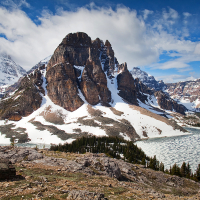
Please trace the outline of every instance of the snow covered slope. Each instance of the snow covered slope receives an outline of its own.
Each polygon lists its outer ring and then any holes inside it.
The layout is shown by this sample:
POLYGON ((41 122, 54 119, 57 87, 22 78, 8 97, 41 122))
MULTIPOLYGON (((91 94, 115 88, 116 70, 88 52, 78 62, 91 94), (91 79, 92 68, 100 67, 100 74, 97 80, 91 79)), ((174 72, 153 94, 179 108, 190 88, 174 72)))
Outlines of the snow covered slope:
MULTIPOLYGON (((43 80, 43 84, 42 86, 45 92, 43 95, 41 92, 42 100, 41 107, 28 116, 23 118, 19 121, 7 121, 1 120, 0 123, 0 141, 6 143, 10 143, 10 139, 5 137, 9 137, 8 130, 12 130, 15 138, 19 139, 24 136, 30 139, 30 143, 56 144, 70 142, 79 137, 86 134, 100 136, 110 135, 123 137, 127 140, 136 140, 142 138, 162 137, 176 135, 182 135, 186 133, 178 129, 174 130, 173 123, 169 120, 160 116, 168 113, 167 113, 158 109, 157 110, 148 103, 148 105, 140 102, 140 106, 131 105, 127 103, 118 95, 117 82, 117 73, 113 74, 112 79, 108 79, 108 87, 111 92, 112 90, 112 107, 106 107, 99 104, 95 106, 88 104, 80 90, 79 92, 79 96, 85 103, 79 108, 73 112, 68 111, 52 102, 48 96, 46 88, 46 78, 45 80, 46 69, 42 69, 41 72, 43 80), (132 132, 136 133, 133 139, 132 132)), ((150 100, 154 106, 156 99, 152 99, 149 95, 150 100)), ((13 94, 13 99, 20 98, 14 94, 13 94)))
POLYGON ((44 65, 47 65, 52 55, 49 56, 45 58, 39 62, 28 71, 27 70, 27 74, 29 74, 34 71, 34 70, 39 68, 40 67, 44 65))
POLYGON ((0 56, 0 96, 1 98, 4 94, 7 88, 11 85, 18 81, 20 77, 21 77, 26 74, 26 71, 20 66, 15 63, 10 56, 5 53, 1 53, 0 56))
POLYGON ((18 81, 19 78, 23 76, 26 72, 23 68, 15 63, 9 55, 5 54, 0 54, 0 86, 9 85, 10 85, 18 81))
MULTIPOLYGON (((137 79, 134 79, 129 71, 126 63, 119 64, 109 41, 104 42, 98 38, 92 40, 86 33, 80 32, 68 34, 57 47, 50 59, 48 58, 32 68, 26 76, 22 78, 18 85, 13 92, 0 100, 0 130, 2 139, 6 137, 11 139, 15 138, 19 142, 44 143, 46 144, 53 143, 57 144, 71 141, 81 136, 89 135, 104 136, 102 135, 123 137, 128 140, 136 141, 142 138, 162 137, 174 135, 180 135, 185 134, 185 130, 173 121, 170 114, 175 111, 184 114, 184 108, 173 101, 161 92, 156 92, 150 89, 137 79)), ((147 75, 149 79, 155 80, 147 75)))

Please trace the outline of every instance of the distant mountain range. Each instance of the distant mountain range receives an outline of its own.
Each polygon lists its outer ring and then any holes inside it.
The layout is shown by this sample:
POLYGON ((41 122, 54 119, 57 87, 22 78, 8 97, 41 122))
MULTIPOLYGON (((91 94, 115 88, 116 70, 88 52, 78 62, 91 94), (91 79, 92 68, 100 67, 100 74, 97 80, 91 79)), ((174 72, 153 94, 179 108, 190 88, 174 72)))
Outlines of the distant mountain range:
POLYGON ((148 87, 157 91, 162 91, 171 98, 178 102, 179 103, 185 106, 188 110, 200 112, 200 79, 189 81, 184 81, 176 83, 165 83, 162 81, 156 81, 154 77, 141 70, 140 68, 136 67, 134 67, 130 72, 135 80, 135 78, 137 78, 144 84, 148 87))
POLYGON ((166 86, 163 81, 156 81, 154 77, 143 71, 138 67, 134 67, 130 72, 135 80, 137 77, 139 80, 140 81, 148 87, 153 89, 157 91, 163 90, 166 86))

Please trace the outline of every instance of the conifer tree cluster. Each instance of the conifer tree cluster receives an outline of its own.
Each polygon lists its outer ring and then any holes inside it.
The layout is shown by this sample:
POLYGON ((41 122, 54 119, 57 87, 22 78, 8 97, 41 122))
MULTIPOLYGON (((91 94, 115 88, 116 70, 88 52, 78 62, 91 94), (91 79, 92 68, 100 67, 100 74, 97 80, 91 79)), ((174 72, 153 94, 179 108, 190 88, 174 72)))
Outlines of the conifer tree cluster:
POLYGON ((94 153, 104 153, 110 157, 119 159, 122 158, 127 161, 131 163, 137 163, 141 165, 142 161, 149 160, 151 159, 139 148, 130 141, 127 141, 121 138, 115 137, 97 137, 93 136, 91 137, 83 137, 78 139, 74 141, 70 144, 58 145, 51 146, 50 150, 66 152, 83 153, 89 152, 94 153))
POLYGON ((104 153, 108 156, 113 158, 122 159, 128 162, 133 163, 145 165, 147 167, 157 171, 161 171, 169 174, 187 178, 197 181, 200 181, 200 163, 197 168, 194 174, 191 172, 191 168, 189 162, 187 165, 184 161, 181 167, 180 167, 175 163, 169 170, 164 168, 164 164, 159 162, 155 156, 152 158, 148 157, 144 152, 130 141, 127 141, 121 138, 115 137, 105 137, 107 136, 101 137, 90 136, 86 137, 81 137, 74 141, 70 144, 67 143, 62 145, 61 144, 57 145, 52 145, 49 150, 74 153, 80 153, 82 154, 87 152, 96 153, 104 153))
POLYGON ((192 174, 191 168, 189 163, 186 164, 184 161, 181 167, 180 167, 175 163, 171 168, 170 166, 169 174, 174 175, 175 175, 186 178, 191 179, 196 181, 200 181, 200 163, 198 166, 195 172, 193 173, 192 174))

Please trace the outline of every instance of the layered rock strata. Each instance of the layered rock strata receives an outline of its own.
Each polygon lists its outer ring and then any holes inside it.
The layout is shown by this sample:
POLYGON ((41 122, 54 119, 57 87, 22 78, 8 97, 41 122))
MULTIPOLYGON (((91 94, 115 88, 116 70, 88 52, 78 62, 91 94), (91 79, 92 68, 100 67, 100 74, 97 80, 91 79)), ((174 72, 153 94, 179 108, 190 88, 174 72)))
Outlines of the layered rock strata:
MULTIPOLYGON (((98 38, 92 42, 91 38, 87 34, 83 33, 77 33, 73 34, 69 34, 65 37, 61 43, 55 51, 49 62, 47 66, 47 72, 46 77, 48 84, 47 88, 48 94, 52 101, 56 104, 61 106, 70 111, 73 111, 80 107, 84 102, 82 100, 79 95, 80 89, 88 103, 95 105, 101 102, 104 105, 108 105, 111 101, 111 93, 107 86, 107 81, 106 76, 103 70, 101 65, 100 58, 101 50, 104 45, 102 41, 98 38), (79 66, 82 66, 81 70, 79 66)), ((110 51, 107 53, 110 54, 110 51)))

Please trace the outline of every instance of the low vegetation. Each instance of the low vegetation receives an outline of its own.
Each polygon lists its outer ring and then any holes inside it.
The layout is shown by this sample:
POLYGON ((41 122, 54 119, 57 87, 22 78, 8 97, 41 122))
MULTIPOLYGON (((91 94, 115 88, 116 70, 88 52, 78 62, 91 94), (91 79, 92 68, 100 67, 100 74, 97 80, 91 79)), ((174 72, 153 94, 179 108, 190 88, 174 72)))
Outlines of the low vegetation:
POLYGON ((200 163, 197 168, 195 172, 196 173, 192 173, 190 165, 184 162, 180 168, 176 163, 169 169, 165 169, 163 163, 158 161, 155 156, 152 158, 149 157, 139 148, 131 141, 127 141, 121 138, 115 137, 97 137, 93 136, 91 137, 81 137, 74 141, 70 144, 67 143, 63 145, 54 145, 50 147, 50 150, 63 152, 78 153, 82 154, 87 152, 96 153, 104 153, 108 156, 113 158, 122 159, 130 163, 139 164, 145 165, 147 167, 157 171, 161 171, 171 175, 175 175, 186 178, 191 179, 195 181, 200 181, 200 163))

